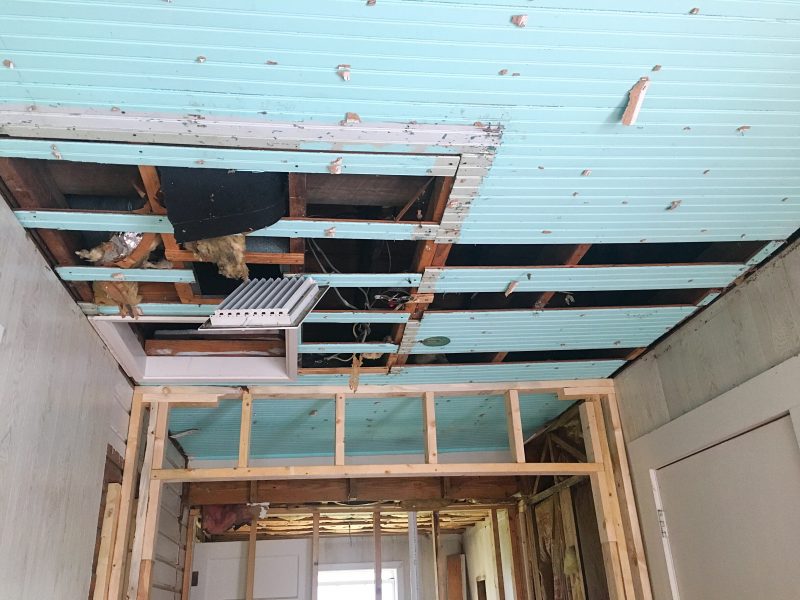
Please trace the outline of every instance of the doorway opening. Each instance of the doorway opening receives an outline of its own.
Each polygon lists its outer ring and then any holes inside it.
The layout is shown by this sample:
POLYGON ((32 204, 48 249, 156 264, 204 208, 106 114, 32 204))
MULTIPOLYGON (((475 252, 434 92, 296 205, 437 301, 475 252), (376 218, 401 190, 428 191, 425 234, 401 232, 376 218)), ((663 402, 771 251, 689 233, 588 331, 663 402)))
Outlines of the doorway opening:
MULTIPOLYGON (((365 567, 343 569, 339 568, 327 569, 320 567, 318 585, 318 600, 375 600, 375 573, 373 568, 365 567)), ((382 568, 382 600, 398 600, 398 568, 382 568)))

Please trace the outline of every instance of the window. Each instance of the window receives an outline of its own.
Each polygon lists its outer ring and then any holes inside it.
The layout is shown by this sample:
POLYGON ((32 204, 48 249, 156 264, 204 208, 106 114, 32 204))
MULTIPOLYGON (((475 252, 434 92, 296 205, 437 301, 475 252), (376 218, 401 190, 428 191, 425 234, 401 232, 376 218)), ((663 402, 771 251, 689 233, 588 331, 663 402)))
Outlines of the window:
MULTIPOLYGON (((374 569, 370 568, 346 569, 335 569, 325 570, 321 568, 319 573, 318 586, 318 600, 374 600, 375 588, 374 569)), ((398 600, 398 568, 382 568, 382 600, 398 600)))

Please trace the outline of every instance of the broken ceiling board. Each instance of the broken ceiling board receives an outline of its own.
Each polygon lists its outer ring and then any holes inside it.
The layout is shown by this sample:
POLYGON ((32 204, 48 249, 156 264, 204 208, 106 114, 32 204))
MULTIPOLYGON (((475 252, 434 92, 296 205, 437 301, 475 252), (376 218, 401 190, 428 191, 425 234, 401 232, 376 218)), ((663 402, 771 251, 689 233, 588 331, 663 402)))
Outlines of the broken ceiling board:
MULTIPOLYGON (((376 122, 352 124, 305 123, 301 128, 295 123, 266 121, 262 118, 236 119, 200 114, 178 115, 160 112, 112 111, 88 107, 80 111, 51 106, 32 112, 24 105, 5 107, 0 120, 0 130, 13 137, 67 139, 77 141, 106 140, 104 141, 245 148, 263 148, 268 141, 270 150, 294 150, 350 152, 379 149, 381 153, 448 154, 484 150, 499 143, 500 133, 495 131, 477 135, 472 125, 442 125, 376 122)), ((348 178, 362 177, 356 199, 368 200, 373 195, 396 198, 398 204, 402 204, 401 194, 404 187, 419 187, 419 183, 401 182, 398 188, 389 189, 386 184, 366 175, 347 175, 348 178)), ((337 192, 338 182, 333 184, 332 196, 320 194, 319 184, 325 182, 326 191, 330 184, 328 176, 319 174, 309 187, 310 200, 314 202, 344 200, 343 191, 337 192)))
POLYGON ((319 284, 339 288, 356 287, 408 288, 419 287, 423 275, 416 273, 305 273, 305 275, 312 278, 319 284))
POLYGON ((353 343, 342 342, 322 343, 309 343, 300 343, 298 352, 302 354, 341 354, 376 353, 393 353, 397 352, 398 348, 397 344, 373 342, 353 343))
MULTIPOLYGON (((323 220, 317 219, 282 219, 276 224, 261 230, 248 233, 247 236, 266 237, 314 238, 401 240, 417 240, 434 239, 439 228, 437 224, 425 223, 400 223, 384 221, 323 220)), ((15 214, 25 228, 52 229, 74 231, 128 231, 146 233, 173 233, 173 228, 166 216, 127 213, 41 210, 35 211, 16 210, 15 214)))
POLYGON ((414 354, 591 349, 610 348, 631 348, 647 346, 696 310, 695 306, 665 306, 636 308, 583 308, 579 309, 469 311, 455 312, 427 312, 421 321, 409 323, 399 352, 414 354))
POLYGON ((129 144, 0 138, 0 156, 21 158, 124 165, 147 164, 168 167, 231 169, 253 172, 285 172, 328 173, 330 165, 336 161, 343 173, 378 175, 420 175, 449 176, 455 173, 459 160, 457 156, 362 153, 335 153, 315 151, 257 150, 233 148, 208 148, 188 146, 170 146, 139 144, 129 144))
POLYGON ((307 178, 307 203, 312 204, 328 205, 333 204, 355 206, 402 207, 417 194, 421 187, 431 180, 427 177, 346 175, 338 176, 309 174, 307 178))
MULTIPOLYGON (((401 311, 312 311, 303 322, 310 323, 404 323, 408 321, 409 314, 401 311)), ((203 323, 217 308, 218 304, 160 303, 142 303, 138 305, 142 317, 159 317, 159 322, 169 323, 171 318, 193 318, 194 322, 203 323)), ((87 316, 94 316, 98 315, 111 317, 120 315, 119 307, 87 303, 79 303, 80 308, 87 316)))
POLYGON ((56 271, 61 278, 66 281, 125 281, 148 282, 172 282, 191 283, 195 281, 194 274, 191 269, 173 269, 147 268, 126 269, 102 267, 90 267, 74 266, 72 267, 56 267, 56 271))
MULTIPOLYGON (((322 397, 318 399, 256 400, 252 404, 253 418, 251 429, 251 458, 331 457, 334 449, 334 399, 322 397)), ((397 454, 422 454, 422 424, 421 397, 360 397, 346 399, 346 455, 397 454)), ((481 396, 442 396, 435 398, 440 453, 487 451, 506 451, 508 447, 504 398, 501 394, 481 396)), ((185 432, 178 440, 191 460, 221 460, 237 458, 242 402, 221 400, 214 408, 173 408, 170 412, 170 434, 185 432)), ((520 394, 521 415, 525 436, 529 435, 569 407, 554 394, 520 394)))
POLYGON ((514 282, 514 292, 543 292, 562 290, 571 292, 588 291, 686 289, 724 287, 750 268, 744 264, 691 264, 681 265, 555 267, 476 268, 464 267, 427 268, 418 290, 423 293, 474 292, 504 292, 514 282))

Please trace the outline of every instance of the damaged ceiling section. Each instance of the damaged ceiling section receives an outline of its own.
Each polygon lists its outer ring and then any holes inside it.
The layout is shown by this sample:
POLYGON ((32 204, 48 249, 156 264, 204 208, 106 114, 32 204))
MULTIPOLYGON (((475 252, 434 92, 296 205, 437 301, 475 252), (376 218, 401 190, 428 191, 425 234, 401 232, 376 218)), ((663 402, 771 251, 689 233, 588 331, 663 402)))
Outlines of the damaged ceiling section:
POLYGON ((43 21, 31 3, 11 2, 0 30, 5 43, 0 80, 0 178, 4 197, 129 374, 141 383, 207 382, 243 385, 287 378, 304 385, 504 381, 607 377, 728 289, 795 235, 800 221, 800 191, 795 174, 799 108, 786 91, 800 11, 758 3, 714 3, 698 13, 662 2, 649 7, 578 2, 533 8, 528 2, 456 4, 446 1, 303 3, 302 11, 235 1, 225 12, 211 13, 200 2, 160 3, 137 12, 135 32, 128 27, 129 8, 77 1, 48 5, 53 12, 43 21), (297 330, 215 333, 199 328, 243 281, 308 276, 327 290, 297 330), (202 358, 221 373, 203 378, 164 367, 202 358), (58 43, 59 71, 43 61, 41 49, 58 43), (169 22, 174 38, 163 39, 163 24, 169 22), (58 34, 66 25, 78 32, 68 38, 58 34), (295 46, 301 40, 316 40, 313 48, 295 46), (198 47, 197 27, 208 33, 198 47))

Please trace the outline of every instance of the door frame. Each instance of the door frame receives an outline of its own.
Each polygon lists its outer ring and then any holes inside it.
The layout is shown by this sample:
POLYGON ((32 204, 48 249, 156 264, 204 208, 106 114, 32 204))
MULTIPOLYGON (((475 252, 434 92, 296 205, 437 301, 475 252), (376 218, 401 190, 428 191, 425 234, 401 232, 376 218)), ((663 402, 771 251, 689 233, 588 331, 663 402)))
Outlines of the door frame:
POLYGON ((800 380, 800 356, 794 356, 655 430, 630 443, 628 447, 632 478, 637 500, 653 590, 655 598, 680 600, 670 551, 668 531, 663 517, 658 478, 659 469, 782 417, 789 415, 800 447, 800 380))

